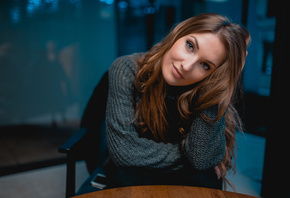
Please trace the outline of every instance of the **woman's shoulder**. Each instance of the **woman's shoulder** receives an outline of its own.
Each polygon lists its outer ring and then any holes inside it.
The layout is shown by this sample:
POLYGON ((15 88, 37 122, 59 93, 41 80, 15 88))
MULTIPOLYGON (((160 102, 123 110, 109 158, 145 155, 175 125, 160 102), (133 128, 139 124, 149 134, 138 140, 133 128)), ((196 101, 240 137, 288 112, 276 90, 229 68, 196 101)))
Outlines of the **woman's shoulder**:
POLYGON ((121 86, 130 87, 130 89, 134 87, 134 81, 136 74, 138 70, 138 58, 142 56, 142 54, 141 53, 137 53, 135 54, 118 57, 112 64, 109 70, 109 80, 110 84, 113 84, 117 86, 121 86))
POLYGON ((136 74, 137 70, 139 66, 138 65, 138 59, 143 56, 143 53, 133 53, 135 54, 121 56, 116 59, 112 64, 110 68, 111 73, 112 72, 116 72, 120 73, 121 72, 127 74, 131 74, 129 73, 136 74))

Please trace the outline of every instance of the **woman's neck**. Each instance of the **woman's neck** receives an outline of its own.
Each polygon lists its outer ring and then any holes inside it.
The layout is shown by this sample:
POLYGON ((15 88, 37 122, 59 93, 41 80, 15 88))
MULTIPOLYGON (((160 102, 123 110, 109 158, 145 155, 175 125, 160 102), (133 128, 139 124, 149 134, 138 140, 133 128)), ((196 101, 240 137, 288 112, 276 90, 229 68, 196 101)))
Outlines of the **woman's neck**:
POLYGON ((171 96, 179 96, 184 93, 192 89, 197 85, 195 84, 194 84, 183 86, 174 86, 167 84, 166 83, 167 90, 167 94, 171 96))

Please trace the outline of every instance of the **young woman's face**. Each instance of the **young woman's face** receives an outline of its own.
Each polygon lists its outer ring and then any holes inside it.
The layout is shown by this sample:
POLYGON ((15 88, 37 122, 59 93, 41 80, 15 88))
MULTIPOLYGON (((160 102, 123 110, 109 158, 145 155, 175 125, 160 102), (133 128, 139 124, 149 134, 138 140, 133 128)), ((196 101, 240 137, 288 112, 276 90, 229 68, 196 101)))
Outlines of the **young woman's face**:
POLYGON ((226 55, 224 45, 216 35, 211 33, 194 33, 185 36, 176 41, 169 51, 165 54, 162 65, 162 73, 165 80, 169 85, 176 86, 184 86, 193 84, 202 80, 212 73, 223 61, 226 55))

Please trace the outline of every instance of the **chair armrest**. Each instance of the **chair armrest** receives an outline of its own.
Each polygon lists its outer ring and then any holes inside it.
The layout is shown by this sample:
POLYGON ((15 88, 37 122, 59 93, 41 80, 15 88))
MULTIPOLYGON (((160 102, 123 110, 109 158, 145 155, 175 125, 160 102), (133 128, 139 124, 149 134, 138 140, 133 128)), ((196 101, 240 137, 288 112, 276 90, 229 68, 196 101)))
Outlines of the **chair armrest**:
POLYGON ((59 147, 58 151, 61 153, 65 153, 67 154, 75 150, 77 150, 76 149, 80 143, 85 137, 88 131, 86 128, 81 128, 75 132, 66 142, 59 147))
POLYGON ((66 197, 71 197, 75 195, 75 179, 76 175, 75 173, 75 169, 76 163, 75 165, 77 153, 79 152, 78 149, 84 141, 88 131, 86 128, 81 128, 75 132, 74 133, 65 143, 60 146, 58 150, 60 153, 64 153, 67 154, 67 164, 66 183, 66 197))

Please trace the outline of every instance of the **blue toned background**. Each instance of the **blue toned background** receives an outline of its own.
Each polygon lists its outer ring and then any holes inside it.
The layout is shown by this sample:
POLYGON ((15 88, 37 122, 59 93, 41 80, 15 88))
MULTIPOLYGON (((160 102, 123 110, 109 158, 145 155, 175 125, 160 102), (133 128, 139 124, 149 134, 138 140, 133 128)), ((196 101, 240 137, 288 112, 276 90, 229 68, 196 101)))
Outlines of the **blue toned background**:
POLYGON ((117 55, 116 24, 113 4, 102 4, 98 1, 62 0, 51 0, 5 1, 1 0, 0 7, 0 125, 22 124, 59 122, 65 120, 75 120, 79 119, 90 94, 102 75, 108 68, 117 55))
POLYGON ((269 96, 272 64, 272 50, 274 35, 275 18, 268 16, 267 1, 248 1, 248 8, 243 13, 243 0, 215 0, 199 1, 185 0, 181 1, 169 0, 157 0, 153 1, 145 0, 136 1, 132 0, 89 0, 85 1, 79 0, 0 0, 0 125, 47 123, 54 123, 73 120, 79 120, 94 87, 115 58, 121 55, 148 50, 153 44, 160 41, 169 31, 173 25, 189 17, 205 12, 216 12, 227 16, 236 22, 242 23, 243 14, 248 19, 244 21, 252 34, 253 40, 249 50, 249 54, 245 69, 243 82, 245 91, 260 96, 269 96))

